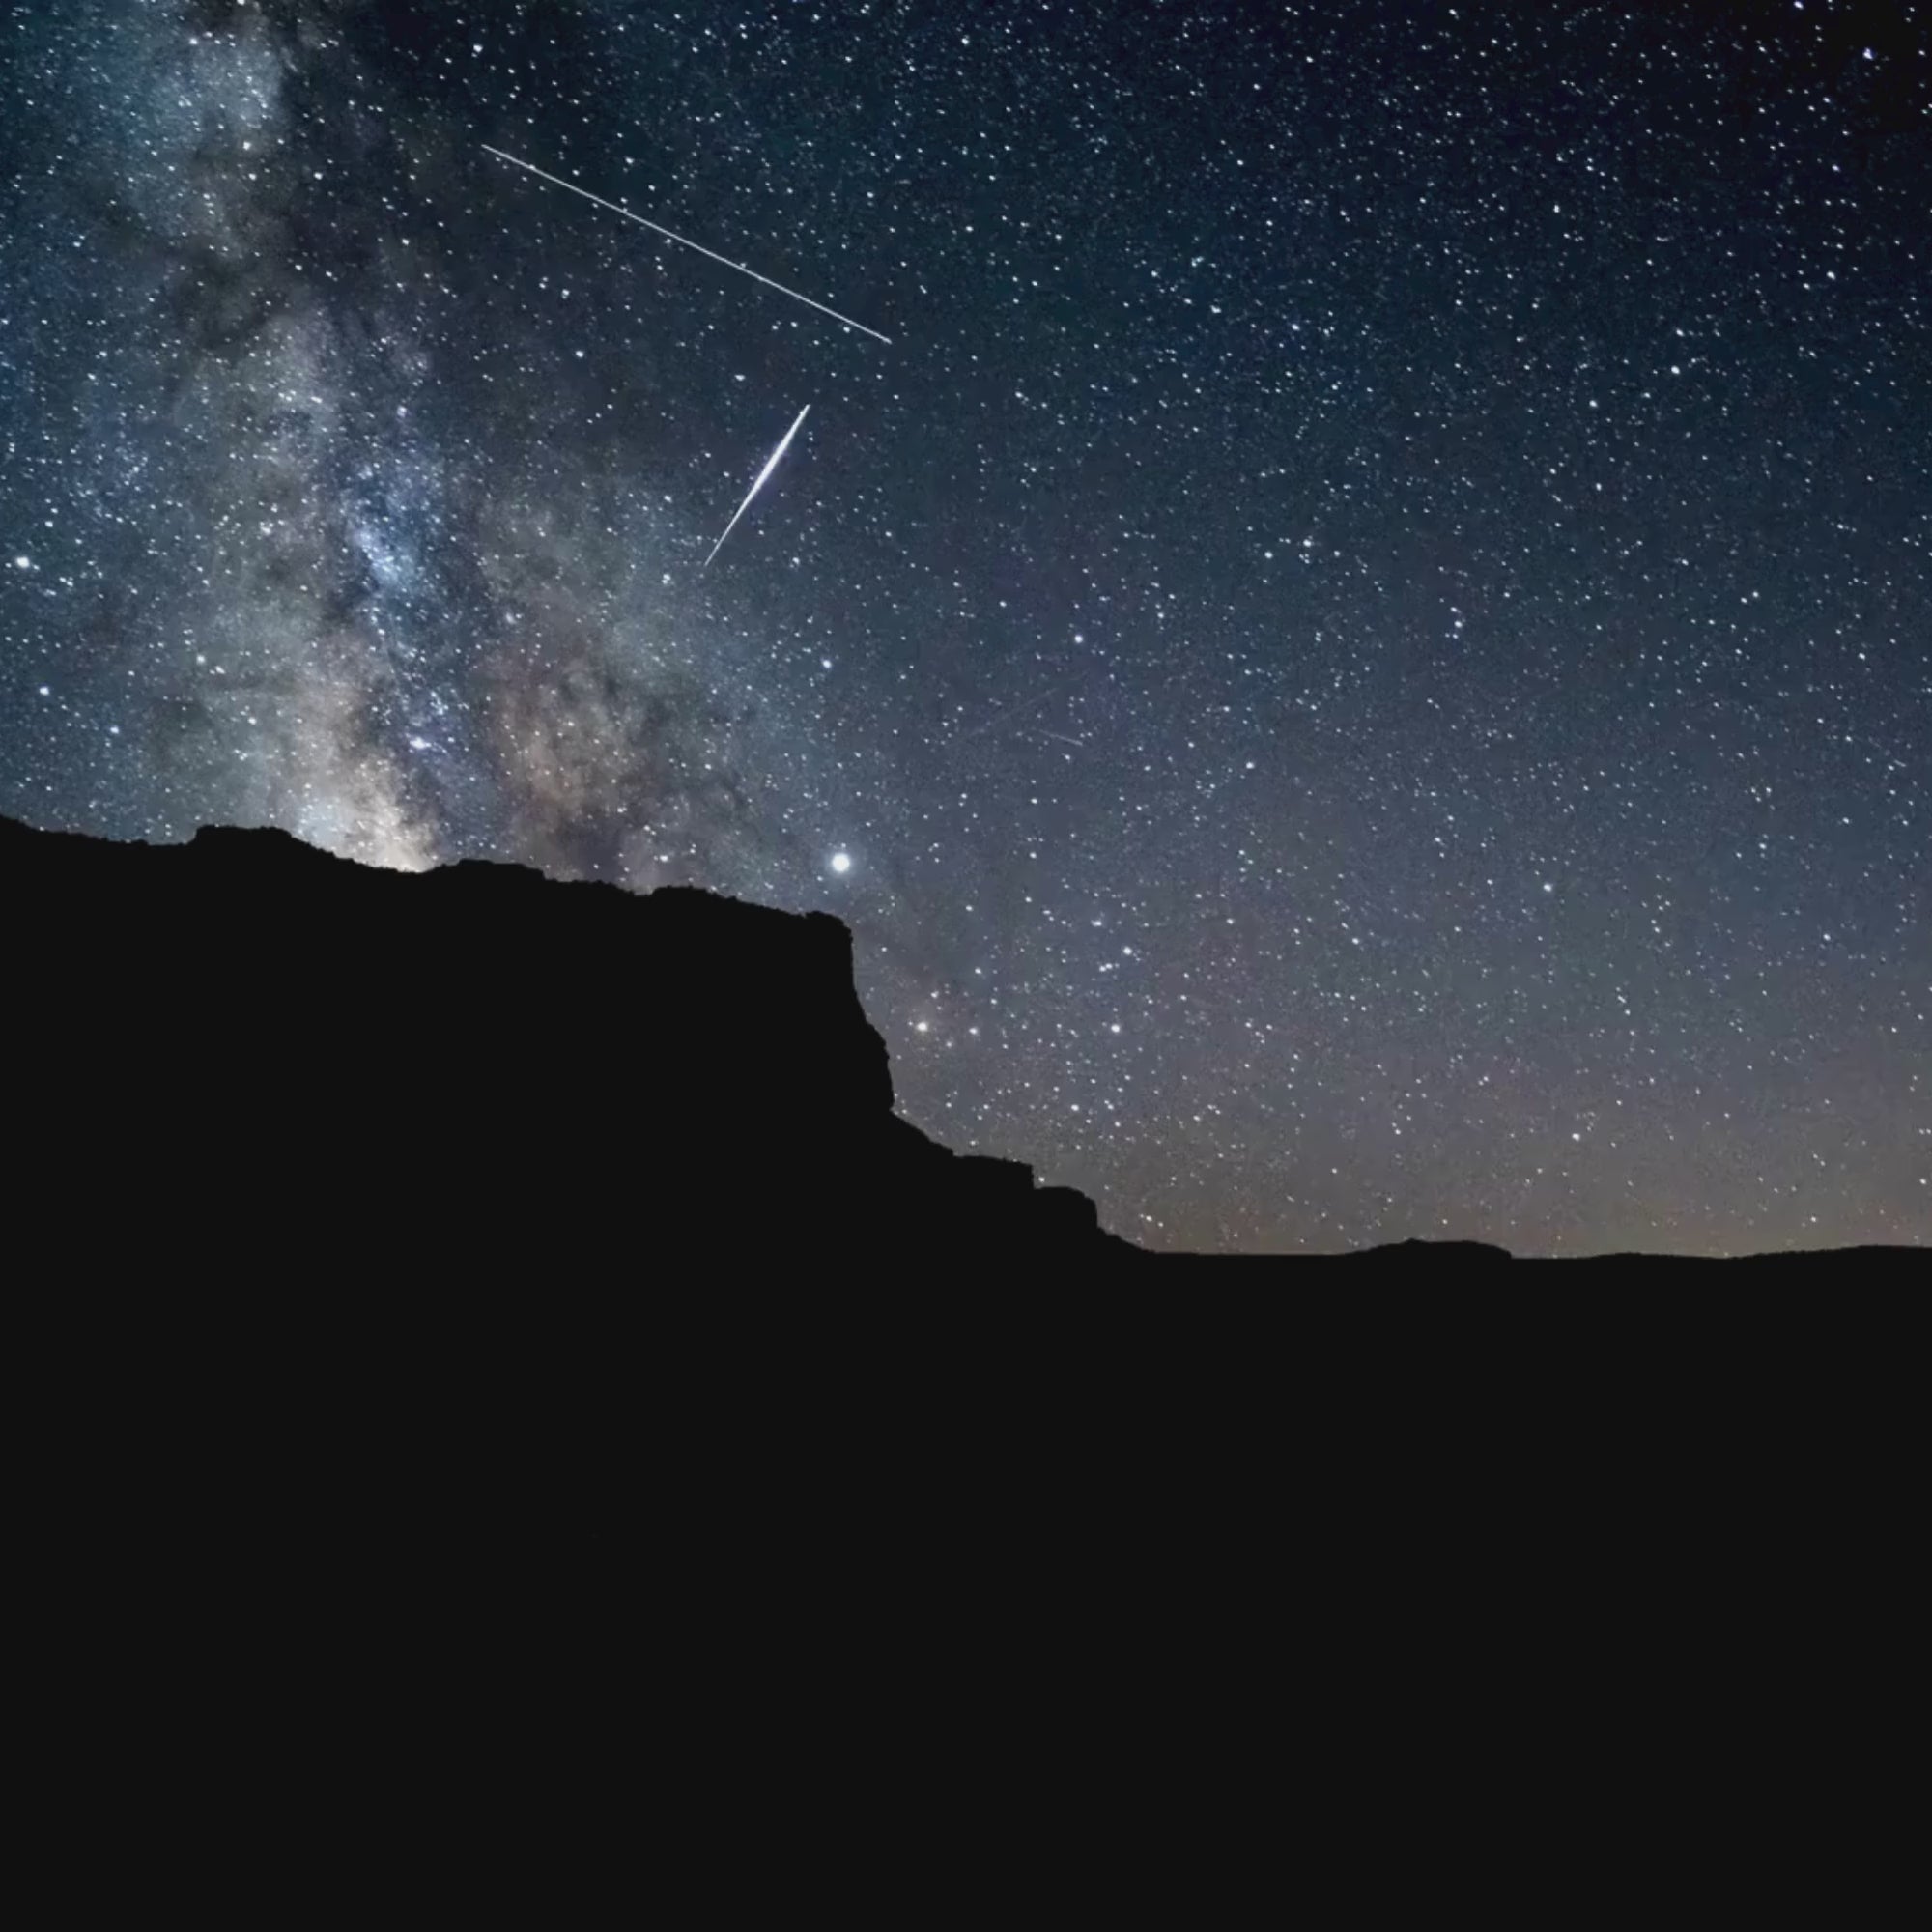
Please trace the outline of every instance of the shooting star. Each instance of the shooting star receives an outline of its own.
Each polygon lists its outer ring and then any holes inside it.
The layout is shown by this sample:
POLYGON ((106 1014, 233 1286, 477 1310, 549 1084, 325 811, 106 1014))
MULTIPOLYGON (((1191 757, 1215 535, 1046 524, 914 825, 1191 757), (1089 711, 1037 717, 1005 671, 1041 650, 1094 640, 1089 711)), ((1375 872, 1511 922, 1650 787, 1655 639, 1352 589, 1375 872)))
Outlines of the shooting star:
POLYGON ((804 295, 643 217, 617 203, 611 202, 488 144, 481 144, 485 152, 553 185, 562 187, 660 236, 691 249, 854 329, 890 347, 890 339, 877 331, 804 295))
POLYGON ((1060 693, 1068 689, 1078 680, 1079 672, 1051 684, 1030 697, 1012 700, 997 708, 980 723, 955 733, 950 742, 954 744, 976 738, 1005 723, 1015 722, 1060 693))
POLYGON ((776 469, 809 412, 810 405, 806 405, 761 470, 745 499, 707 557, 703 568, 707 569, 757 495, 776 469))

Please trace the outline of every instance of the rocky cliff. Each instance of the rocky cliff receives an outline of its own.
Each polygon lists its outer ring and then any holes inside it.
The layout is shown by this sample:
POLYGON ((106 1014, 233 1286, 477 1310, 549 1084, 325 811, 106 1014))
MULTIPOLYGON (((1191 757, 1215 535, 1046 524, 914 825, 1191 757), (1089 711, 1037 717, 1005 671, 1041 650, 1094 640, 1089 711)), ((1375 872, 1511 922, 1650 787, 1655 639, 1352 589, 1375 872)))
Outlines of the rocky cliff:
POLYGON ((849 931, 828 915, 795 916, 681 888, 641 895, 478 862, 412 876, 355 866, 274 831, 205 830, 185 846, 118 844, 0 822, 0 884, 9 911, 12 1158, 17 1195, 68 1263, 111 1246, 160 1271, 299 1273, 322 1265, 439 1276, 479 1267, 556 1280, 607 1265, 622 1278, 732 1279, 742 1268, 889 1263, 906 1274, 1017 1259, 1072 1264, 1136 1254, 1099 1230, 1092 1203, 1008 1161, 953 1155, 895 1115, 887 1052, 855 995, 849 931))

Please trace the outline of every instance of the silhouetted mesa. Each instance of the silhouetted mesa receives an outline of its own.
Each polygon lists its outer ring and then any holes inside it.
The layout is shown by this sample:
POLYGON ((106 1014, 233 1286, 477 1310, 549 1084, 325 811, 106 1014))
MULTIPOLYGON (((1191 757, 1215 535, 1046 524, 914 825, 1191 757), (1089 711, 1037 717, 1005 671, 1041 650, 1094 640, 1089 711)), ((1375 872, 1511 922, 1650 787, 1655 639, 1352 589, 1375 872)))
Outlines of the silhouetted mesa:
MULTIPOLYGON (((0 891, 10 945, 9 1189, 14 1268, 97 1277, 104 1264, 163 1281, 338 1278, 630 1287, 776 1279, 806 1288, 853 1264, 910 1287, 969 1274, 997 1287, 1003 1265, 1172 1279, 1179 1258, 1152 1256, 1100 1229, 1093 1203, 1012 1161, 953 1154, 895 1115, 887 1051, 855 994, 851 933, 828 914, 791 915, 680 887, 643 895, 478 861, 410 875, 338 860, 277 831, 204 830, 186 846, 120 844, 0 821, 0 891)), ((1337 1280, 1360 1279, 1364 1260, 1433 1284, 1525 1279, 1497 1246, 1412 1241, 1342 1259, 1337 1280)), ((1220 1279, 1288 1279, 1311 1258, 1212 1257, 1220 1279)), ((1833 1277, 1910 1250, 1783 1258, 1833 1277)))
POLYGON ((62 1217, 59 1251, 80 1260, 98 1243, 145 1252, 156 1265, 298 1274, 320 1263, 455 1275, 475 1264, 624 1283, 758 1262, 867 1260, 920 1272, 1016 1260, 1148 1259, 1099 1229, 1093 1203, 1009 1161, 954 1155, 895 1116, 887 1051, 855 994, 850 932, 830 915, 791 915, 684 888, 640 895, 474 861, 419 875, 382 871, 330 856, 277 831, 204 830, 186 846, 118 844, 0 821, 0 889, 8 909, 14 1041, 9 1084, 16 1239, 38 1201, 62 1217))

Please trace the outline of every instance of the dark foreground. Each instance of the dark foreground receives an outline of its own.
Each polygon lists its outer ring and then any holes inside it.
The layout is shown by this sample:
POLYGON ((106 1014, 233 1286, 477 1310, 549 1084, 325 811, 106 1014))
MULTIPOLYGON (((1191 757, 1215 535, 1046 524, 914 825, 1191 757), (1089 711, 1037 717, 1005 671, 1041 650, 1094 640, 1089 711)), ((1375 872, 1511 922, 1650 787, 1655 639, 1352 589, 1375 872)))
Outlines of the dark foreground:
POLYGON ((1101 1233, 1089 1204, 1009 1163, 956 1158, 895 1118, 885 1048, 858 1007, 844 928, 684 892, 639 897, 480 865, 412 878, 358 869, 271 834, 210 833, 177 850, 121 847, 0 826, 10 975, 3 1364, 16 1466, 11 1513, 21 1853, 103 1920, 189 1896, 222 1924, 398 1898, 570 1923, 672 1890, 754 1922, 830 1898, 862 1922, 898 1923, 920 1897, 991 1914, 1122 1887, 1179 1918, 1239 1917, 1256 1893, 1407 1916, 1474 1897, 1541 1923, 1563 1899, 1734 1898, 1750 1870, 1814 1916, 1880 1917, 1898 1886, 1868 1876, 1875 1846, 1911 1836, 1909 1662, 1924 1608, 1911 1577, 1923 1321, 1906 1295, 1776 1293, 1913 1280, 1905 1251, 1716 1263, 1514 1264, 1498 1249, 1420 1246, 1325 1262, 1153 1259, 1101 1233), (1749 1286, 1735 1294, 1452 1294, 1430 1290, 1555 1284, 1749 1286), (1387 1293, 1184 1296, 1126 1291, 1200 1278, 1387 1293))

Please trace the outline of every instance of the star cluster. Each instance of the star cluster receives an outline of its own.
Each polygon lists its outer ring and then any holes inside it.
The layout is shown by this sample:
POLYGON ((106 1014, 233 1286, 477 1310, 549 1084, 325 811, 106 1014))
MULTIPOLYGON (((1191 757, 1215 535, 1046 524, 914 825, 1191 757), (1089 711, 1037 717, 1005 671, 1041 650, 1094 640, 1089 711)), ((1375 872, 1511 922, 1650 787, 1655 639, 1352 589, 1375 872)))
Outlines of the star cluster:
POLYGON ((390 867, 489 855, 640 887, 680 880, 847 919, 905 1112, 950 1145, 1013 1154, 1096 1197, 1108 1225, 1153 1245, 1333 1249, 1415 1236, 1490 1238, 1522 1253, 1932 1240, 1932 34, 1921 5, 1201 5, 490 4, 322 0, 67 0, 0 11, 0 808, 37 822, 171 840, 206 822, 268 823, 390 867), (492 157, 484 144, 526 158, 878 329, 884 344, 492 157), (780 436, 808 404, 810 419, 714 564, 704 559, 780 436))

